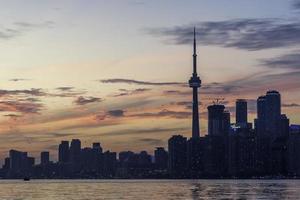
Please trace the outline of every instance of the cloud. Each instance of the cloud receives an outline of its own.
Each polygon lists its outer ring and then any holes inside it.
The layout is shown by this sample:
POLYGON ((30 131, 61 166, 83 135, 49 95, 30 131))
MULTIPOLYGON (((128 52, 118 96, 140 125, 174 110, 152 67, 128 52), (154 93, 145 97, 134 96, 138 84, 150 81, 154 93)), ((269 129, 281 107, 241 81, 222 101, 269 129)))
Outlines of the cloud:
POLYGON ((299 46, 300 42, 300 21, 272 19, 231 19, 233 20, 215 21, 199 22, 192 25, 185 25, 168 28, 147 29, 147 33, 156 36, 166 38, 169 43, 176 44, 191 44, 193 36, 193 27, 196 26, 197 34, 197 40, 203 45, 212 45, 224 47, 231 47, 240 49, 253 51, 273 48, 277 48, 299 46))
POLYGON ((46 93, 41 89, 39 88, 33 88, 29 90, 0 90, 0 97, 4 96, 17 95, 23 94, 27 95, 38 96, 45 96, 48 94, 46 93))
POLYGON ((294 0, 293 4, 293 8, 298 9, 300 9, 300 1, 298 0, 294 0))
POLYGON ((125 112, 126 111, 122 110, 118 109, 120 110, 111 110, 107 112, 108 114, 109 115, 113 117, 123 117, 125 112))
POLYGON ((53 132, 48 132, 44 134, 42 135, 44 135, 51 138, 53 137, 58 138, 63 137, 74 136, 78 134, 74 133, 67 133, 53 132))
POLYGON ((282 107, 300 107, 300 104, 295 103, 292 103, 288 104, 282 104, 282 107))
POLYGON ((141 94, 151 90, 152 89, 146 88, 140 88, 132 90, 123 89, 119 89, 120 93, 116 94, 113 95, 113 97, 129 96, 137 94, 141 94))
POLYGON ((171 133, 178 132, 183 132, 187 130, 190 130, 190 127, 169 128, 154 127, 155 128, 139 129, 140 128, 134 129, 127 129, 115 131, 110 131, 100 135, 103 136, 117 136, 134 135, 148 135, 152 133, 158 133, 167 132, 171 133))
POLYGON ((131 117, 167 117, 179 119, 185 119, 190 117, 191 116, 191 112, 177 111, 172 111, 165 109, 164 110, 157 112, 152 112, 140 113, 128 115, 131 117))
POLYGON ((19 99, 19 101, 24 101, 27 102, 25 101, 32 102, 40 102, 40 100, 36 98, 30 97, 23 99, 19 99))
POLYGON ((15 114, 14 114, 7 114, 2 116, 13 118, 11 119, 15 119, 23 116, 15 114))
POLYGON ((48 93, 42 89, 40 88, 36 88, 21 90, 0 90, 0 97, 7 96, 26 95, 42 97, 47 97, 45 96, 52 97, 72 97, 84 94, 87 92, 83 91, 72 91, 71 88, 64 87, 60 87, 60 88, 56 90, 62 91, 59 93, 48 93))
POLYGON ((65 92, 66 91, 71 91, 75 88, 74 87, 64 86, 65 87, 60 87, 56 88, 57 90, 65 92))
MULTIPOLYGON (((170 105, 183 106, 184 106, 185 109, 191 110, 192 108, 192 102, 190 101, 181 101, 177 102, 171 102, 170 105)), ((199 105, 201 104, 200 102, 199 105)))
POLYGON ((167 90, 162 92, 164 93, 162 94, 167 95, 177 95, 182 96, 180 95, 184 96, 188 95, 192 95, 192 91, 190 90, 184 90, 186 91, 178 90, 167 90))
POLYGON ((300 70, 300 53, 291 53, 293 54, 288 54, 277 57, 276 58, 266 59, 261 60, 261 63, 265 66, 269 67, 270 68, 276 68, 287 69, 296 70, 300 70))
POLYGON ((24 114, 38 114, 41 109, 43 108, 43 104, 30 102, 14 101, 0 101, 0 112, 18 112, 24 114))
POLYGON ((14 25, 18 27, 29 28, 34 28, 49 27, 53 25, 55 23, 52 21, 46 21, 39 23, 33 23, 21 21, 17 21, 19 22, 14 22, 14 25))
POLYGON ((161 139, 149 138, 140 138, 142 139, 138 139, 137 142, 140 142, 145 143, 149 145, 158 145, 156 146, 162 145, 166 143, 167 142, 161 139))
POLYGON ((17 21, 19 22, 15 22, 10 26, 13 28, 4 27, 0 29, 0 39, 6 40, 15 38, 20 36, 30 31, 41 28, 51 28, 54 24, 54 22, 50 21, 46 21, 38 23, 33 23, 21 21, 17 21))
POLYGON ((77 98, 74 102, 76 104, 81 106, 84 105, 97 102, 102 102, 103 100, 103 99, 95 97, 85 97, 81 96, 77 98))
POLYGON ((86 94, 86 91, 74 91, 75 88, 74 87, 64 86, 63 87, 59 87, 55 89, 59 91, 59 93, 48 94, 51 96, 54 97, 77 97, 75 96, 86 94))
POLYGON ((14 82, 27 81, 31 79, 29 79, 19 78, 16 78, 8 80, 14 82))
POLYGON ((108 79, 100 80, 100 82, 105 83, 123 83, 128 84, 145 85, 156 86, 173 85, 181 85, 186 83, 174 82, 152 82, 142 81, 130 79, 124 79, 118 78, 116 79, 108 79))

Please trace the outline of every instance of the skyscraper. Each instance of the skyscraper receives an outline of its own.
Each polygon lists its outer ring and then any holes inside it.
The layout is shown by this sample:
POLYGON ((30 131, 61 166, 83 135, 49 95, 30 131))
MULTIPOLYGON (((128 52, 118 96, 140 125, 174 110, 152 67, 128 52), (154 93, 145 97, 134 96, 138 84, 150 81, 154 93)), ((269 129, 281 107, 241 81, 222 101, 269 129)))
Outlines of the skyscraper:
POLYGON ((173 135, 168 141, 169 162, 169 169, 172 175, 177 177, 177 176, 181 177, 184 176, 185 170, 186 172, 187 162, 187 138, 180 135, 173 135))
POLYGON ((266 113, 266 97, 264 96, 260 96, 257 100, 257 119, 255 119, 255 128, 258 135, 258 137, 265 137, 268 135, 265 133, 265 129, 266 113))
POLYGON ((242 127, 246 127, 248 122, 247 115, 247 101, 244 99, 238 99, 236 102, 236 123, 237 125, 242 127))
POLYGON ((279 92, 274 90, 270 91, 268 91, 265 96, 262 96, 257 99, 257 119, 255 120, 257 133, 261 137, 270 137, 275 138, 281 135, 281 125, 280 127, 282 115, 281 117, 281 97, 279 92))
POLYGON ((69 141, 61 141, 61 144, 59 146, 59 153, 58 158, 59 156, 59 162, 61 163, 65 163, 69 161, 69 141))
POLYGON ((70 147, 70 161, 74 163, 78 164, 80 160, 81 146, 81 141, 78 139, 72 139, 70 147))
POLYGON ((195 138, 199 138, 200 136, 199 120, 198 101, 198 88, 202 87, 201 86, 201 81, 198 75, 197 74, 197 63, 196 44, 196 32, 194 27, 194 41, 193 45, 194 49, 193 56, 193 72, 192 76, 189 81, 189 85, 192 89, 193 87, 193 111, 192 130, 192 137, 195 138))
POLYGON ((48 164, 49 162, 49 152, 41 152, 41 164, 44 165, 48 164))
POLYGON ((278 91, 272 90, 274 91, 268 91, 266 95, 266 130, 271 137, 275 137, 281 134, 279 132, 280 128, 281 110, 281 99, 280 95, 278 91))
MULTIPOLYGON (((223 105, 214 104, 207 107, 208 111, 208 135, 219 136, 223 136, 225 133, 225 129, 224 124, 225 126, 224 120, 225 118, 227 119, 229 115, 224 113, 225 106, 223 105), (224 116, 228 116, 226 117, 224 116)), ((229 120, 225 120, 227 121, 229 120)))

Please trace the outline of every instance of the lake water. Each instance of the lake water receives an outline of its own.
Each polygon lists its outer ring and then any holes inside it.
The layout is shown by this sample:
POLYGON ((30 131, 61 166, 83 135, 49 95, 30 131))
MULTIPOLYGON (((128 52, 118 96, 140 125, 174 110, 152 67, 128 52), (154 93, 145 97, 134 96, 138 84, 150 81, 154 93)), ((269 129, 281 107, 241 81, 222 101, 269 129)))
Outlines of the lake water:
POLYGON ((300 180, 33 180, 26 182, 19 180, 0 180, 0 200, 44 199, 57 200, 71 200, 84 199, 88 200, 101 199, 111 199, 115 200, 122 199, 131 199, 138 200, 155 199, 159 200, 170 199, 191 199, 195 200, 200 199, 265 199, 269 200, 274 199, 300 199, 300 180))

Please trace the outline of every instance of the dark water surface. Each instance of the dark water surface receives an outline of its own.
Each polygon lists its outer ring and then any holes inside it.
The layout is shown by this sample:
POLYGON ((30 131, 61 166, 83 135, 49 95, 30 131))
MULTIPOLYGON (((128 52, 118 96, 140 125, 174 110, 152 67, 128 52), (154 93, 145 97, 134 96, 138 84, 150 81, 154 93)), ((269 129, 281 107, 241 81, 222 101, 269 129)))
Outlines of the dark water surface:
POLYGON ((300 180, 33 180, 26 182, 19 180, 0 180, 0 199, 11 200, 35 199, 66 200, 84 199, 88 200, 101 199, 112 199, 116 200, 121 199, 153 199, 157 200, 172 199, 259 199, 300 199, 300 180))

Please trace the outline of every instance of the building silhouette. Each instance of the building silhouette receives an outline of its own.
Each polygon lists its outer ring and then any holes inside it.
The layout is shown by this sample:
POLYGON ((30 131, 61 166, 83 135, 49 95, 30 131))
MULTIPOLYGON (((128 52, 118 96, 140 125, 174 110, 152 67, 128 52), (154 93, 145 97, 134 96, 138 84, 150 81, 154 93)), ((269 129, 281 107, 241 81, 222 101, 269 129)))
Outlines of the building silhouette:
POLYGON ((49 152, 45 151, 44 151, 42 152, 41 153, 40 159, 41 161, 42 166, 43 165, 47 165, 50 161, 49 156, 49 152))
POLYGON ((274 138, 281 135, 280 129, 281 109, 281 97, 278 91, 273 90, 271 91, 267 91, 265 98, 266 114, 266 118, 267 120, 265 122, 266 133, 273 138, 274 138))
POLYGON ((154 156, 155 166, 158 170, 159 169, 163 170, 168 168, 168 152, 166 151, 164 147, 157 147, 155 151, 154 152, 154 156))
POLYGON ((237 100, 236 101, 236 123, 237 125, 242 127, 246 127, 248 123, 248 118, 247 105, 247 101, 244 99, 239 99, 237 100))
POLYGON ((207 107, 208 111, 208 135, 215 136, 220 136, 224 135, 225 132, 225 128, 228 126, 225 127, 225 116, 227 115, 228 118, 228 115, 224 113, 225 105, 215 104, 207 107))
POLYGON ((187 164, 187 138, 180 135, 173 135, 168 141, 169 162, 169 164, 168 165, 170 174, 174 177, 184 177, 186 176, 187 164))
POLYGON ((70 155, 69 142, 70 141, 61 141, 61 144, 59 146, 58 155, 58 159, 60 163, 65 163, 69 162, 70 155))

